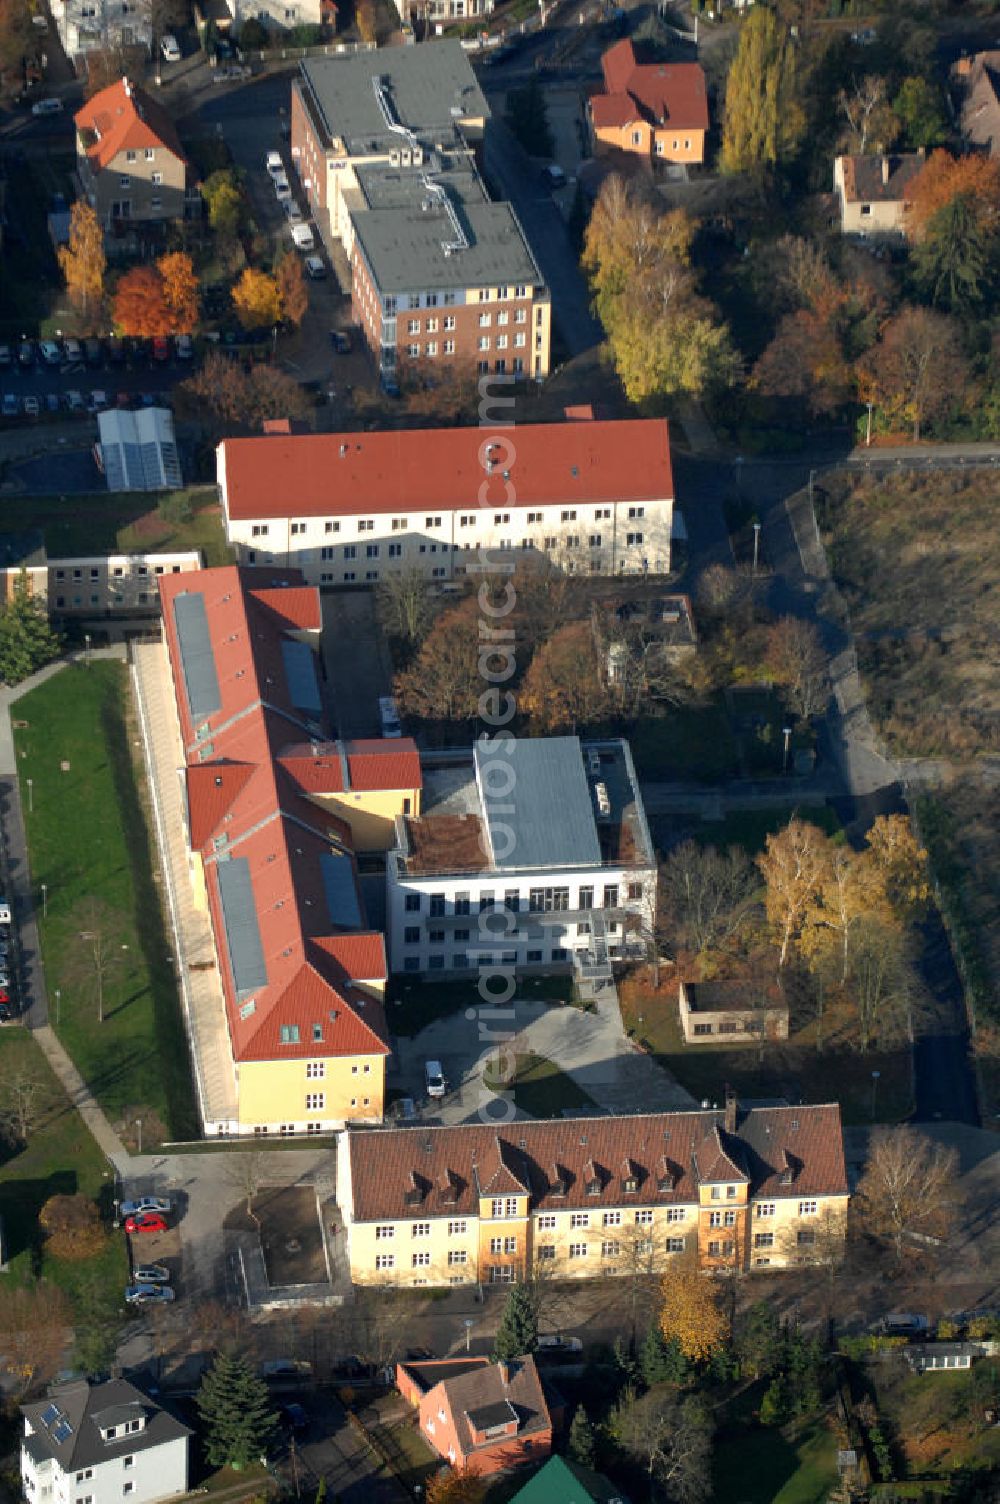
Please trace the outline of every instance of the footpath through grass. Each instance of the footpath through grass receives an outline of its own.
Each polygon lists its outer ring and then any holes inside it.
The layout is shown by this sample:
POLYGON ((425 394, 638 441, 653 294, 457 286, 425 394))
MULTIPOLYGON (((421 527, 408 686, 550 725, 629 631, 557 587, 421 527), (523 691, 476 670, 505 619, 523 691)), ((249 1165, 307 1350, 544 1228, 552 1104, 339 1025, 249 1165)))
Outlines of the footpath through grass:
POLYGON ((79 1310, 94 1302, 95 1285, 115 1292, 118 1299, 127 1279, 127 1261, 124 1237, 112 1235, 101 1253, 76 1263, 53 1258, 44 1253, 37 1214, 51 1195, 81 1193, 101 1203, 106 1216, 110 1214, 114 1175, 101 1150, 70 1103, 39 1047, 24 1028, 13 1027, 0 1030, 0 1079, 9 1082, 26 1079, 38 1082, 33 1126, 24 1148, 11 1152, 5 1148, 0 1160, 0 1213, 9 1268, 3 1279, 23 1283, 37 1274, 63 1287, 79 1310))
POLYGON ((158 888, 153 879, 153 853, 138 783, 142 773, 124 663, 99 660, 88 666, 68 666, 17 703, 17 719, 27 723, 14 734, 52 1024, 112 1123, 138 1115, 144 1119, 144 1143, 153 1145, 159 1134, 184 1139, 198 1133, 186 1043, 158 888), (95 933, 94 899, 101 907, 98 918, 109 958, 104 981, 104 1022, 99 1022, 92 940, 80 938, 95 933), (47 890, 47 918, 38 899, 43 883, 47 890))

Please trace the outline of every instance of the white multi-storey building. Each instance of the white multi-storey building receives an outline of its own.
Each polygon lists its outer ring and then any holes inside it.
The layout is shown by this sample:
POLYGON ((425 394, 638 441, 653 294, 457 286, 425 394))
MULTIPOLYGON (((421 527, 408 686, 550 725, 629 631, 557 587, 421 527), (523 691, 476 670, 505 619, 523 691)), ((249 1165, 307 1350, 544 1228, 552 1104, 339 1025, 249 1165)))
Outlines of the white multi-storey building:
POLYGON ((152 46, 152 0, 50 0, 50 9, 63 48, 72 61, 91 51, 138 47, 149 53, 152 46))
POLYGON ((400 568, 418 567, 435 579, 450 580, 478 570, 486 554, 547 561, 572 573, 666 573, 670 567, 674 504, 668 424, 664 419, 611 421, 581 420, 495 430, 467 428, 224 439, 217 449, 217 475, 227 536, 242 563, 299 567, 310 585, 374 584, 400 568))
POLYGON ((24 1429, 21 1445, 21 1476, 25 1496, 30 1504, 149 1504, 185 1493, 188 1487, 188 1455, 190 1430, 129 1382, 119 1379, 94 1386, 84 1379, 52 1390, 48 1397, 23 1407, 24 1429))
POLYGON ((587 743, 570 737, 480 740, 463 762, 451 754, 425 758, 422 816, 396 818, 397 846, 387 855, 387 943, 391 972, 460 974, 491 966, 518 970, 575 970, 582 975, 600 975, 615 959, 645 955, 655 916, 656 861, 628 744, 620 740, 587 743))

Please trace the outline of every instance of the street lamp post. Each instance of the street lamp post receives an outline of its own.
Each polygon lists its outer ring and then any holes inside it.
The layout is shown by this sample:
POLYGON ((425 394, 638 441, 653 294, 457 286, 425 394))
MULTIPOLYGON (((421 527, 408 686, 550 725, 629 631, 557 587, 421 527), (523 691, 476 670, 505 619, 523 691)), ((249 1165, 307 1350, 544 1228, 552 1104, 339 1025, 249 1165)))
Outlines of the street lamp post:
POLYGON ((41 889, 43 911, 43 918, 47 918, 47 884, 43 883, 40 885, 41 889))
POLYGON ((754 521, 753 526, 754 539, 753 546, 753 552, 752 575, 756 577, 758 565, 761 524, 759 521, 754 521))
POLYGON ((467 1355, 470 1351, 471 1331, 475 1321, 471 1318, 465 1318, 464 1322, 466 1339, 466 1349, 467 1355))
POLYGON ((792 728, 788 726, 782 727, 782 732, 784 739, 783 768, 783 772, 788 773, 790 747, 790 740, 792 732, 792 728))
POLYGON ((138 1154, 142 1155, 142 1121, 141 1117, 136 1119, 138 1145, 137 1150, 138 1154))
POLYGON ((869 401, 866 405, 867 407, 867 425, 866 446, 870 447, 872 434, 872 421, 873 403, 869 401))
POLYGON ((871 1115, 873 1122, 876 1115, 877 1093, 877 1088, 880 1077, 880 1071, 876 1069, 871 1071, 872 1083, 872 1100, 871 1115))
POLYGON ((90 665, 91 639, 91 635, 89 632, 84 635, 85 647, 85 662, 88 669, 90 665))
POLYGON ((27 777, 26 782, 28 793, 28 801, 29 813, 33 813, 33 778, 27 777))
POLYGON ((61 990, 57 988, 54 993, 56 1004, 56 1021, 57 1029, 60 1025, 61 1021, 61 990))

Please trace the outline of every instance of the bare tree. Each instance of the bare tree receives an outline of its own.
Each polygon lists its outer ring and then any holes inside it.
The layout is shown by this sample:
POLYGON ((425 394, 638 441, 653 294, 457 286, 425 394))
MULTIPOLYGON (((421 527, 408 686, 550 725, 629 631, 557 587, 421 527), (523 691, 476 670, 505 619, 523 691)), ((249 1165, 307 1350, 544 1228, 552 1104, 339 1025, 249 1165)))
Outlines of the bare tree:
POLYGON ((0 1100, 0 1131, 11 1144, 26 1144, 36 1125, 39 1111, 42 1105, 44 1085, 40 1077, 27 1067, 15 1071, 4 1080, 0 1100))
POLYGON ((0 1287, 0 1350, 5 1356, 5 1367, 20 1380, 20 1397, 49 1382, 63 1364, 67 1342, 72 1333, 72 1314, 66 1295, 59 1287, 41 1281, 20 1285, 10 1283, 8 1278, 0 1287))
POLYGON ((837 97, 838 106, 848 126, 849 138, 847 143, 853 152, 864 156, 871 144, 881 151, 887 150, 898 135, 899 124, 888 103, 886 81, 881 75, 867 75, 860 80, 853 79, 850 90, 841 89, 837 97))
POLYGON ((376 595, 378 614, 386 630, 392 635, 414 645, 422 641, 434 618, 435 610, 431 583, 424 571, 414 564, 386 576, 379 586, 376 595))
POLYGON ((350 1315, 350 1332, 354 1350, 362 1360, 375 1370, 394 1364, 405 1342, 405 1322, 408 1309, 402 1292, 394 1289, 362 1287, 357 1289, 350 1315))
POLYGON ((946 1237, 962 1197, 958 1183, 959 1161, 957 1150, 935 1142, 910 1127, 878 1129, 873 1133, 867 1166, 856 1190, 854 1208, 865 1230, 877 1240, 892 1247, 897 1263, 902 1263, 908 1239, 946 1237))
POLYGON ((254 1204, 262 1186, 266 1161, 264 1154, 258 1151, 234 1152, 230 1157, 230 1162, 226 1168, 226 1180, 241 1196, 245 1203, 246 1214, 259 1230, 260 1222, 254 1211, 254 1204))
POLYGON ((71 923, 77 932, 80 945, 71 949, 66 965, 65 981, 91 994, 97 1005, 98 1021, 104 1023, 108 988, 123 974, 128 944, 123 937, 129 932, 125 916, 97 896, 83 899, 73 912, 71 923))
POLYGON ((809 719, 823 709, 829 695, 829 682, 826 656, 816 624, 786 615, 773 625, 768 634, 768 667, 775 678, 787 688, 791 707, 801 717, 809 719))
POLYGON ((896 925, 886 922, 875 913, 863 918, 856 927, 848 984, 857 1011, 860 1049, 864 1054, 876 1037, 880 1042, 905 1036, 910 1030, 911 1011, 921 994, 916 974, 907 954, 906 938, 896 925))
POLYGON ((617 1442, 646 1472, 650 1482, 664 1498, 680 1504, 697 1504, 708 1495, 711 1485, 710 1457, 712 1426, 707 1411, 698 1400, 691 1398, 679 1401, 676 1393, 653 1389, 639 1399, 627 1392, 611 1416, 610 1429, 617 1442))
POLYGON ((660 910, 665 923, 672 923, 683 942, 700 955, 710 951, 732 949, 760 912, 760 877, 749 858, 740 849, 733 847, 725 851, 713 846, 702 847, 689 839, 674 849, 665 860, 660 870, 660 910))

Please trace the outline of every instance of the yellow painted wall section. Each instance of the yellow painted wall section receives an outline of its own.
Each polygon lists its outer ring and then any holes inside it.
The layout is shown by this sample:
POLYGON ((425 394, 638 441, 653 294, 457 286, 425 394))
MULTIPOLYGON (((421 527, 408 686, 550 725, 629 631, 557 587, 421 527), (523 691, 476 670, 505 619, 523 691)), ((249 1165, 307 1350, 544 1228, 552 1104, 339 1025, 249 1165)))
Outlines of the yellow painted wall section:
POLYGON ((208 901, 203 862, 200 852, 192 851, 190 855, 190 872, 193 902, 196 908, 203 912, 208 912, 208 901))
POLYGON ((316 801, 346 821, 351 828, 353 844, 357 851, 387 851, 394 845, 394 818, 402 814, 420 815, 420 789, 415 789, 356 792, 315 796, 316 801))
POLYGON ((378 1121, 382 1118, 384 1103, 384 1056, 374 1055, 349 1057, 243 1062, 238 1067, 239 1097, 239 1122, 244 1125, 297 1124, 345 1120, 378 1121))
POLYGON ((643 120, 623 126, 594 127, 595 153, 599 155, 612 151, 623 151, 664 162, 701 164, 704 160, 705 133, 697 129, 676 132, 670 128, 653 128, 643 120))

